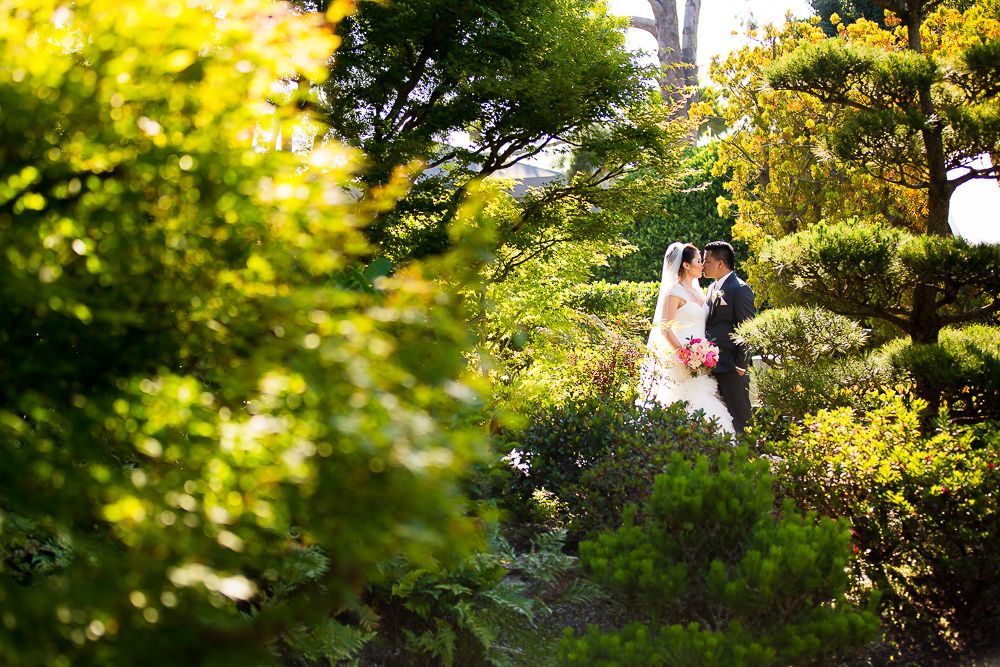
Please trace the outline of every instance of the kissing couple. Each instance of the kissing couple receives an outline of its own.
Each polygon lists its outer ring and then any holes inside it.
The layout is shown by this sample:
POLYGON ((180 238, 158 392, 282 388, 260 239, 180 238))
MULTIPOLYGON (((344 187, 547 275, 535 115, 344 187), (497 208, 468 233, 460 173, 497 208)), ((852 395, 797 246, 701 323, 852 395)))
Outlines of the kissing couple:
POLYGON ((655 403, 666 406, 679 401, 687 402, 689 412, 702 411, 707 418, 716 420, 727 433, 741 433, 748 425, 751 418, 747 349, 731 339, 735 328, 755 315, 754 295, 750 286, 733 272, 735 254, 731 244, 715 240, 705 246, 704 256, 694 244, 678 242, 669 245, 665 254, 660 287, 640 377, 640 397, 636 404, 645 407, 655 403), (714 280, 705 293, 701 290, 699 281, 703 276, 714 280))

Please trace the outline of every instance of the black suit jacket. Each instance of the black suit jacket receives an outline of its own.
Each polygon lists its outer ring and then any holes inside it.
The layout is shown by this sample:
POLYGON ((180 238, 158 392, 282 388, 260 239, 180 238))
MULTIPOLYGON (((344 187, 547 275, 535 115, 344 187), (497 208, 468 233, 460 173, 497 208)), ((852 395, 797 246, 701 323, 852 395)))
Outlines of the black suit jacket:
POLYGON ((754 316, 756 312, 752 288, 732 272, 721 286, 722 298, 718 300, 719 289, 715 294, 709 305, 710 309, 706 325, 706 336, 720 348, 719 362, 712 372, 716 374, 730 372, 736 367, 747 368, 748 360, 748 351, 744 346, 738 345, 730 337, 738 325, 754 316))

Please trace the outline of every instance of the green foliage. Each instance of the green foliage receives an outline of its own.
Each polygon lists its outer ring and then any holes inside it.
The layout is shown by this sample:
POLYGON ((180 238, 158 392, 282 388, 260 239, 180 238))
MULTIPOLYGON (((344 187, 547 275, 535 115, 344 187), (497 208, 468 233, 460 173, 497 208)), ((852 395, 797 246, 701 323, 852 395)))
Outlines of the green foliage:
POLYGON ((911 234, 895 228, 857 222, 821 225, 766 243, 760 254, 760 260, 767 270, 765 280, 771 287, 769 295, 776 304, 818 305, 848 317, 877 319, 900 329, 920 343, 934 343, 941 328, 949 324, 983 320, 1000 308, 1000 244, 971 244, 959 238, 911 234))
MULTIPOLYGON (((332 660, 338 664, 349 664, 375 635, 376 620, 369 610, 351 600, 349 613, 341 613, 336 616, 313 617, 304 622, 286 629, 272 648, 283 664, 293 664, 298 661, 319 662, 332 660)), ((322 588, 324 578, 328 573, 330 559, 322 547, 313 545, 290 549, 282 560, 274 565, 267 574, 265 587, 257 604, 263 606, 273 605, 322 588)))
POLYGON ((819 410, 840 407, 862 408, 867 405, 869 392, 884 390, 905 382, 906 377, 889 363, 887 349, 879 349, 867 353, 840 358, 818 360, 814 365, 795 362, 773 366, 755 374, 756 391, 761 404, 759 418, 754 419, 761 432, 773 436, 782 434, 790 423, 800 421, 808 414, 819 410))
POLYGON ((402 0, 389 4, 366 3, 342 22, 337 31, 344 41, 325 86, 328 96, 323 107, 333 129, 370 155, 372 176, 384 180, 395 166, 445 150, 464 160, 481 161, 488 170, 558 133, 610 119, 614 107, 626 106, 641 89, 642 69, 623 47, 622 20, 592 11, 589 3, 576 0, 499 2, 495 0, 455 3, 438 0, 402 0), (449 132, 475 129, 470 149, 437 145, 449 132))
POLYGON ((943 329, 939 344, 897 346, 892 355, 890 362, 897 372, 914 380, 921 396, 928 404, 930 414, 935 415, 940 407, 947 408, 951 420, 970 422, 1000 419, 1000 328, 995 326, 975 325, 960 329, 943 329))
POLYGON ((624 526, 580 545, 581 560, 599 582, 619 592, 633 603, 638 623, 621 631, 601 632, 593 628, 583 637, 566 636, 561 649, 563 664, 586 665, 672 664, 681 665, 777 665, 827 663, 852 652, 874 635, 878 622, 873 613, 856 609, 847 602, 848 579, 845 569, 851 552, 846 523, 797 514, 789 501, 779 517, 773 513, 774 494, 767 461, 748 461, 745 448, 731 453, 722 453, 714 464, 702 455, 693 464, 676 454, 664 473, 657 476, 641 524, 630 520, 624 526))
POLYGON ((634 404, 597 399, 585 399, 547 408, 535 415, 523 430, 506 434, 505 441, 512 450, 509 456, 515 469, 509 492, 526 504, 542 489, 554 494, 565 504, 568 520, 576 535, 618 525, 622 511, 629 503, 641 503, 649 494, 654 476, 663 470, 673 454, 680 453, 689 458, 702 454, 715 454, 729 447, 729 439, 707 421, 694 418, 685 411, 683 404, 639 410, 634 404))
POLYGON ((540 407, 557 405, 567 400, 597 397, 613 401, 626 400, 634 396, 644 348, 637 340, 618 335, 611 331, 598 318, 578 316, 578 329, 560 335, 543 328, 530 335, 522 331, 515 332, 509 340, 503 365, 495 370, 494 400, 507 410, 534 410, 540 407))
MULTIPOLYGON (((401 552, 417 562, 463 549, 474 529, 459 490, 459 476, 486 449, 482 432, 457 425, 457 415, 480 402, 476 381, 465 374, 470 338, 457 298, 431 282, 444 272, 454 279, 478 270, 477 247, 458 239, 458 254, 377 280, 376 290, 344 288, 336 277, 367 251, 358 229, 367 215, 344 199, 355 154, 332 142, 303 155, 253 149, 265 103, 286 137, 310 120, 302 112, 316 102, 309 82, 323 79, 335 41, 323 15, 293 13, 270 2, 198 6, 155 0, 141 4, 91 0, 67 3, 2 3, 0 30, 0 274, 0 436, 5 464, 0 469, 0 663, 27 665, 258 665, 299 631, 321 621, 351 603, 382 561, 401 552), (275 81, 296 79, 302 84, 287 93, 275 92, 275 81)), ((391 206, 387 192, 376 203, 391 206)))
MULTIPOLYGON (((365 231, 369 239, 394 263, 441 252, 450 245, 447 230, 474 177, 488 177, 537 154, 558 139, 587 154, 594 168, 572 173, 539 191, 529 193, 518 209, 515 223, 500 229, 499 241, 532 254, 546 251, 555 238, 561 243, 615 232, 638 211, 651 192, 669 184, 685 130, 684 123, 667 123, 670 111, 649 84, 652 70, 624 46, 624 21, 588 0, 400 0, 390 3, 364 3, 337 28, 344 42, 326 80, 320 109, 335 135, 369 156, 361 178, 371 185, 387 182, 396 170, 420 160, 428 170, 398 207, 382 212, 365 231), (468 141, 447 143, 454 133, 464 133, 468 141), (574 234, 563 239, 567 226, 574 234)), ((505 265, 501 257, 496 270, 503 273, 505 265)))
POLYGON ((720 240, 732 243, 736 252, 737 262, 746 257, 747 249, 744 243, 734 239, 732 233, 733 215, 720 215, 716 199, 724 195, 724 176, 713 172, 718 156, 718 149, 715 143, 694 149, 682 166, 685 180, 673 191, 660 197, 651 212, 636 219, 623 233, 627 241, 638 248, 634 253, 609 260, 609 266, 595 272, 598 277, 611 282, 632 281, 658 281, 662 268, 664 251, 674 241, 689 241, 702 249, 708 242, 720 240))
POLYGON ((577 602, 593 598, 599 592, 582 582, 567 585, 578 567, 577 560, 563 553, 566 531, 560 530, 535 536, 525 552, 515 551, 498 532, 499 526, 491 522, 486 525, 486 547, 457 563, 432 569, 415 567, 403 558, 392 559, 384 568, 386 583, 372 588, 366 595, 367 604, 378 617, 378 635, 361 653, 362 664, 383 664, 388 661, 415 665, 508 665, 519 647, 520 637, 551 612, 547 605, 556 599, 570 598, 577 602))
POLYGON ((65 537, 46 530, 34 522, 12 514, 0 514, 0 530, 3 538, 0 542, 0 560, 7 575, 26 584, 30 584, 37 580, 60 571, 72 562, 73 556, 72 544, 65 537))
POLYGON ((815 14, 821 18, 820 26, 828 36, 837 36, 837 29, 829 19, 833 14, 837 14, 843 23, 850 24, 862 18, 879 23, 883 27, 885 27, 883 6, 872 0, 809 0, 809 4, 815 14))
POLYGON ((762 356, 770 364, 794 362, 813 365, 821 359, 844 355, 848 352, 863 347, 867 339, 867 334, 857 323, 846 317, 818 308, 789 307, 764 310, 754 318, 743 323, 737 330, 735 340, 748 346, 754 353, 762 356))
POLYGON ((566 300, 568 306, 599 318, 619 333, 630 335, 644 340, 649 331, 659 289, 659 281, 608 283, 603 281, 576 285, 566 300))
POLYGON ((1000 433, 995 422, 965 429, 944 425, 936 432, 923 432, 920 418, 924 403, 896 394, 885 394, 865 413, 845 408, 819 412, 791 430, 791 438, 770 443, 769 451, 778 457, 783 494, 795 499, 801 507, 850 520, 859 557, 860 581, 869 581, 883 593, 887 619, 916 639, 924 636, 959 649, 996 633, 997 595, 1000 590, 1000 557, 995 540, 1000 531, 1000 433))

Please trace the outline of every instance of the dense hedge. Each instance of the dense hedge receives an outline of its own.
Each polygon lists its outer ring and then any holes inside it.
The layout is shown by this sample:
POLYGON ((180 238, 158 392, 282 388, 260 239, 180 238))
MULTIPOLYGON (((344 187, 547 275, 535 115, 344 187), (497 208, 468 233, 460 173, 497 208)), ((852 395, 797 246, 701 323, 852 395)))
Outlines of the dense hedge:
POLYGON ((733 217, 719 217, 717 199, 726 195, 723 176, 712 175, 712 169, 717 159, 717 148, 710 144, 694 149, 685 166, 690 170, 681 188, 664 198, 660 204, 660 212, 636 220, 625 232, 624 237, 638 248, 636 252, 621 258, 610 258, 608 267, 597 272, 597 277, 611 282, 659 280, 665 250, 673 241, 688 241, 702 248, 710 241, 723 240, 733 244, 739 262, 748 252, 744 243, 732 239, 733 217))

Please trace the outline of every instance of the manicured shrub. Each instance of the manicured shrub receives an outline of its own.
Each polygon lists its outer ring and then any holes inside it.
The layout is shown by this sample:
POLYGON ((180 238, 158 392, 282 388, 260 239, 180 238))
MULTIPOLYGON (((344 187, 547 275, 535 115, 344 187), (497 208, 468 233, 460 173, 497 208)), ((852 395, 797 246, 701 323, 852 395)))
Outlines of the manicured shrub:
POLYGON ((762 406, 754 421, 767 433, 777 434, 790 423, 800 421, 809 413, 836 407, 859 407, 864 405, 865 398, 871 391, 888 389, 905 379, 889 365, 884 352, 876 351, 861 355, 821 360, 814 363, 791 362, 762 369, 754 374, 756 392, 762 406))
POLYGON ((937 638, 940 644, 957 650, 997 631, 1000 591, 1000 430, 996 423, 960 428, 946 422, 935 431, 924 431, 920 423, 927 404, 900 394, 885 394, 872 400, 877 406, 865 412, 844 408, 820 411, 800 425, 792 425, 790 438, 767 444, 768 451, 776 456, 780 493, 795 500, 799 507, 850 520, 858 554, 859 581, 870 581, 884 593, 885 617, 913 637, 937 638))
POLYGON ((754 353, 762 356, 766 363, 779 365, 794 362, 813 364, 822 359, 839 356, 862 347, 867 339, 867 332, 856 322, 844 316, 820 308, 788 307, 765 310, 741 325, 737 331, 737 340, 746 344, 754 353))
POLYGON ((691 417, 682 404, 645 410, 628 403, 591 399, 569 401, 537 413, 522 431, 505 435, 514 469, 509 492, 528 503, 536 492, 543 489, 556 495, 565 505, 568 519, 575 534, 588 533, 605 527, 618 525, 621 513, 627 504, 641 502, 648 496, 654 476, 665 469, 673 453, 679 453, 689 458, 706 453, 715 454, 730 447, 728 436, 721 435, 712 423, 691 417))
POLYGON ((919 394, 927 403, 932 417, 940 407, 947 407, 953 421, 973 422, 989 419, 1000 419, 1000 326, 975 325, 960 329, 944 329, 937 344, 897 346, 890 359, 891 366, 899 373, 911 379, 917 387, 919 394))
POLYGON ((782 665, 828 663, 854 651, 874 635, 879 622, 873 612, 855 609, 845 598, 849 583, 845 568, 852 552, 847 522, 800 515, 789 500, 779 516, 774 513, 774 495, 767 461, 751 461, 745 448, 731 453, 723 453, 713 461, 702 455, 693 463, 675 454, 665 473, 658 475, 640 521, 629 511, 625 525, 580 544, 581 561, 598 582, 628 599, 636 622, 620 631, 602 632, 594 628, 580 638, 568 633, 560 649, 563 665, 782 665))
POLYGON ((763 358, 765 366, 752 375, 753 386, 761 407, 755 420, 759 433, 781 436, 791 422, 801 420, 809 411, 837 406, 856 406, 861 397, 871 390, 891 386, 898 378, 891 371, 882 352, 858 354, 868 340, 868 332, 851 319, 817 307, 787 307, 766 310, 739 328, 736 336, 763 358))

